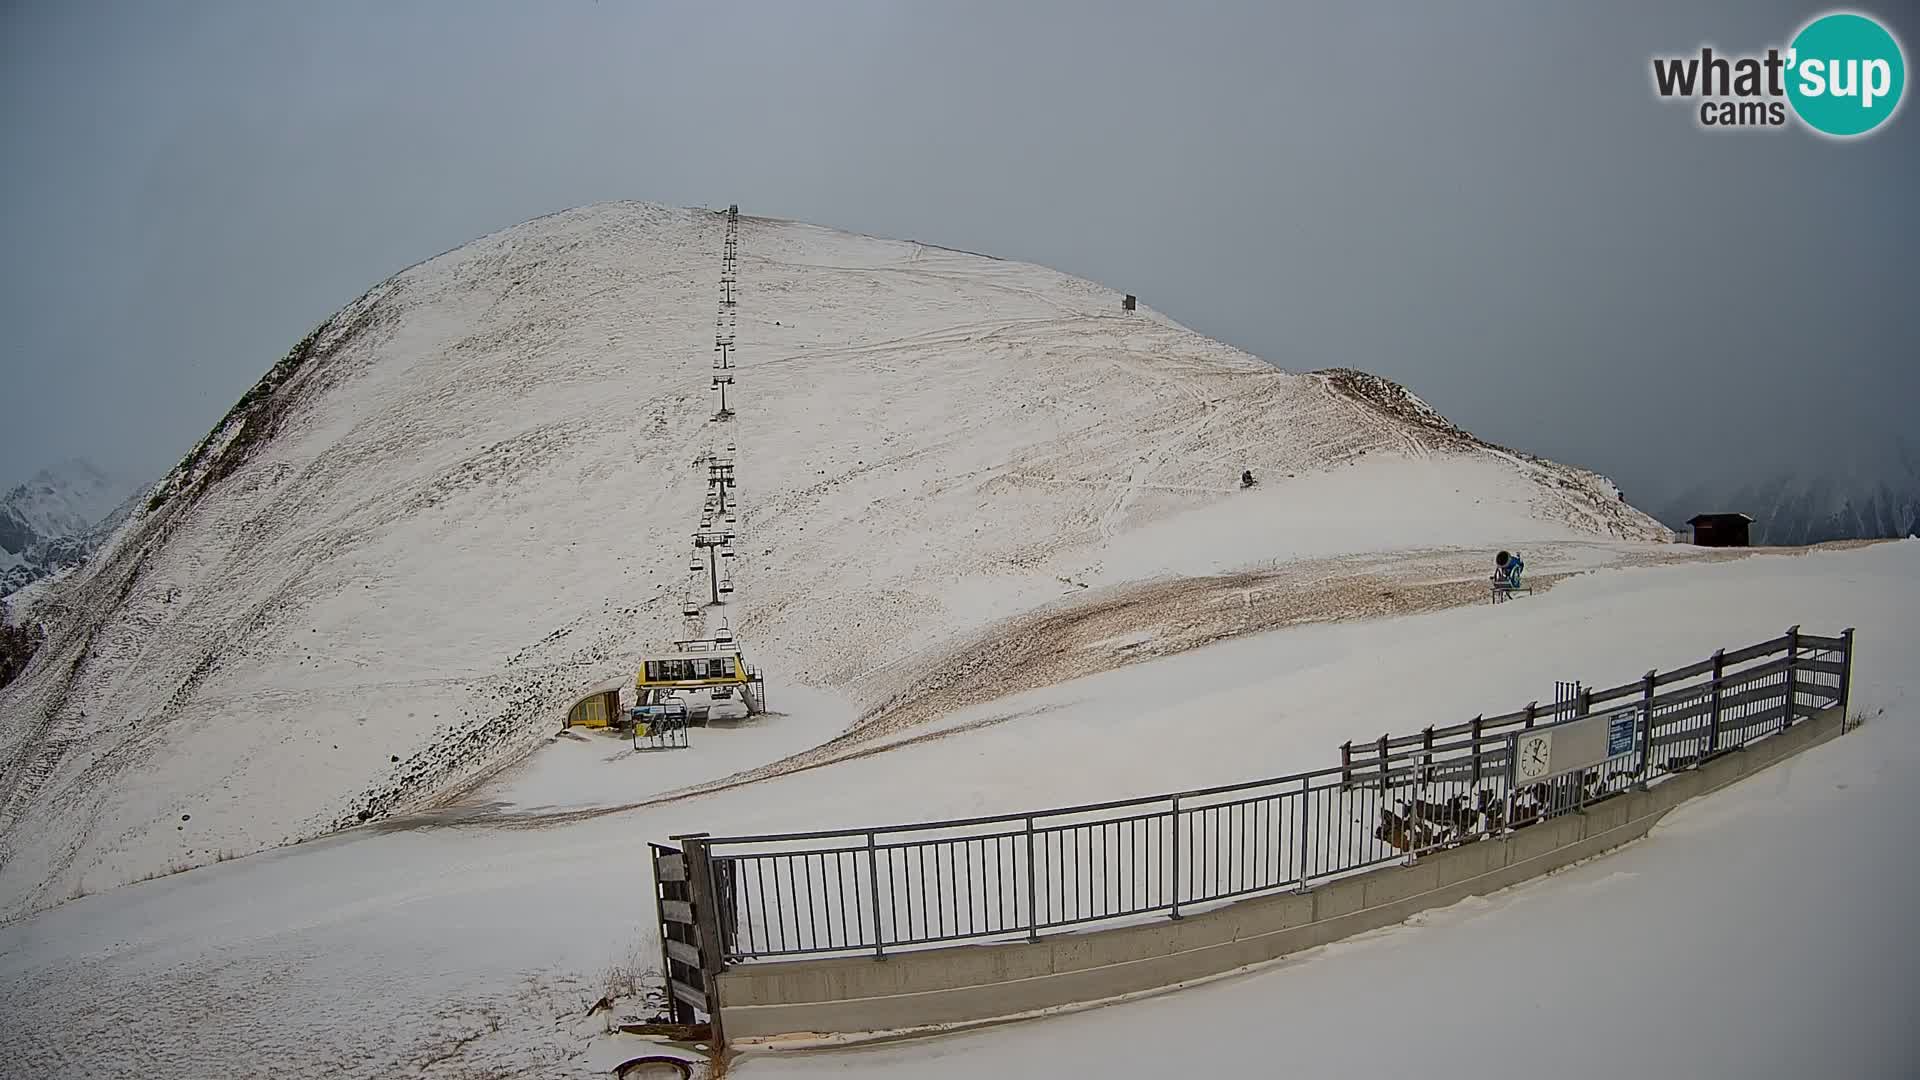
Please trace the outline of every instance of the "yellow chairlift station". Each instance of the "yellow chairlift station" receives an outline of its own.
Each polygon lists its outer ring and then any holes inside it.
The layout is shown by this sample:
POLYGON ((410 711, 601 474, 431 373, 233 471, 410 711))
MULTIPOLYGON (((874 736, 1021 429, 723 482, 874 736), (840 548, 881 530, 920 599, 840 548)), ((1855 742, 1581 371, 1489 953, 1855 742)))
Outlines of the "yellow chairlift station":
POLYGON ((732 685, 747 682, 747 666, 738 651, 680 651, 647 657, 642 660, 634 682, 637 690, 645 690, 657 688, 684 689, 732 685))
POLYGON ((729 640, 709 640, 675 641, 675 651, 644 657, 639 665, 635 680, 637 703, 652 703, 675 691, 727 688, 735 688, 751 712, 764 712, 763 680, 759 672, 747 663, 737 644, 729 640))

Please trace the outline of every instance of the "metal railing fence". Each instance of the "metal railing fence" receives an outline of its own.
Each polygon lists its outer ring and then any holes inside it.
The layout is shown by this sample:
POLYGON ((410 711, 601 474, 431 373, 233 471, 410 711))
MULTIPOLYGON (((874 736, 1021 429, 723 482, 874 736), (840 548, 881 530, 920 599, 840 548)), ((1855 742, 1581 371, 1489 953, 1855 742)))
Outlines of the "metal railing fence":
POLYGON ((1568 702, 1344 748, 1338 767, 1152 797, 938 822, 746 836, 681 838, 703 846, 712 875, 722 962, 905 949, 963 940, 1019 938, 1076 926, 1183 913, 1246 896, 1309 886, 1437 849, 1504 834, 1677 772, 1780 731, 1820 709, 1846 704, 1854 631, 1832 638, 1801 634, 1797 627, 1778 638, 1603 690, 1581 690, 1568 702), (1603 760, 1522 783, 1515 750, 1532 733, 1558 729, 1605 713, 1611 750, 1603 760))

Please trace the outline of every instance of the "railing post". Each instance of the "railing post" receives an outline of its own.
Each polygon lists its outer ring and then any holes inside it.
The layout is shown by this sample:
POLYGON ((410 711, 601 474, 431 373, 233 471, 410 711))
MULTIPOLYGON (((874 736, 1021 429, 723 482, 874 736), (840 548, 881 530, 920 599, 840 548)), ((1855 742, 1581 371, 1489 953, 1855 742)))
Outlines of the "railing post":
POLYGON ((1509 735, 1504 738, 1507 759, 1505 805, 1502 822, 1502 834, 1503 838, 1512 834, 1515 828, 1514 814, 1518 779, 1518 735, 1509 735))
POLYGON ((1483 714, 1476 716, 1472 722, 1471 730, 1472 746, 1472 785, 1476 787, 1481 780, 1482 774, 1481 742, 1483 723, 1483 714))
POLYGON ((1524 726, 1527 729, 1532 729, 1535 725, 1537 706, 1537 701, 1532 701, 1525 707, 1524 726))
POLYGON ((1722 688, 1721 683, 1724 671, 1724 649, 1719 649, 1713 654, 1712 661, 1711 708, 1706 754, 1713 754, 1719 748, 1719 730, 1721 719, 1722 688))
POLYGON ((1296 892, 1308 892, 1310 819, 1309 815, 1310 797, 1310 777, 1301 776, 1301 810, 1298 816, 1300 865, 1296 892))
POLYGON ((1380 790, 1384 801, 1386 792, 1390 789, 1390 772, 1388 762, 1388 748, 1389 738, 1388 734, 1383 733, 1377 744, 1378 764, 1380 779, 1380 790))
POLYGON ((1170 822, 1172 834, 1170 887, 1171 885, 1171 903, 1170 918, 1177 920, 1182 917, 1179 910, 1180 900, 1180 855, 1181 851, 1180 796, 1174 794, 1171 798, 1172 810, 1170 822))
MULTIPOLYGON (((1409 805, 1407 846, 1403 865, 1412 866, 1417 862, 1420 845, 1416 838, 1417 834, 1411 824, 1416 820, 1425 821, 1425 813, 1418 808, 1427 802, 1429 794, 1428 787, 1431 770, 1431 755, 1424 748, 1416 757, 1409 776, 1412 798, 1409 805)), ((1429 727, 1427 745, 1430 745, 1431 728, 1429 727)), ((1434 830, 1429 827, 1428 834, 1432 835, 1434 830)))
POLYGON ((1844 644, 1840 690, 1840 705, 1842 717, 1841 733, 1848 731, 1850 688, 1855 629, 1850 627, 1843 631, 1842 636, 1844 644))
MULTIPOLYGON (((1583 768, 1574 781, 1576 787, 1575 812, 1583 815, 1587 792, 1587 773, 1583 768)), ((1590 715, 1592 693, 1590 688, 1582 686, 1575 700, 1575 716, 1582 717, 1590 715)))
POLYGON ((1644 791, 1650 786, 1651 770, 1651 742, 1654 724, 1653 717, 1653 701, 1656 689, 1657 669, 1650 669, 1643 678, 1643 686, 1641 728, 1639 742, 1639 788, 1644 791))
POLYGON ((1351 753, 1352 749, 1352 740, 1348 740, 1341 745, 1341 783, 1343 791, 1351 788, 1352 784, 1351 753))
POLYGON ((1034 942, 1038 942, 1038 916, 1036 898, 1037 864, 1035 854, 1035 841, 1032 815, 1025 818, 1025 830, 1027 861, 1027 895, 1029 911, 1028 940, 1034 942))
POLYGON ((866 833, 873 921, 875 955, 877 960, 885 960, 880 911, 880 892, 878 884, 876 838, 873 832, 866 833))
MULTIPOLYGON (((1421 781, 1422 785, 1431 784, 1433 772, 1432 758, 1434 742, 1434 727, 1430 725, 1423 731, 1423 771, 1421 775, 1421 781)), ((1423 791, 1422 797, 1426 796, 1423 791)))
POLYGON ((1785 686, 1786 690, 1783 716, 1781 726, 1783 732, 1792 726, 1794 718, 1797 692, 1796 688, 1797 680, 1796 666, 1798 657, 1799 624, 1788 628, 1786 635, 1787 646, 1786 653, 1787 660, 1785 686))

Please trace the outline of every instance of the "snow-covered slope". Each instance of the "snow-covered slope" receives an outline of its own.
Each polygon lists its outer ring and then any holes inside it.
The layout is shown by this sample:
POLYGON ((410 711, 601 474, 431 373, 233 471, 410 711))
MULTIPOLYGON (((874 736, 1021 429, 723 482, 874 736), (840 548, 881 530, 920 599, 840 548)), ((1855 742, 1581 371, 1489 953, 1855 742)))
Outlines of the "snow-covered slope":
POLYGON ((626 202, 571 211, 505 230, 414 267, 375 287, 300 341, 160 485, 100 555, 38 602, 50 636, 24 675, 0 696, 0 913, 408 809, 517 756, 553 728, 576 695, 630 672, 635 656, 682 634, 689 534, 704 494, 704 452, 737 440, 742 514, 731 621, 774 688, 802 683, 839 690, 867 708, 858 676, 890 666, 897 672, 1018 612, 1096 599, 1104 586, 1332 551, 1595 537, 1660 540, 1668 534, 1597 476, 1478 443, 1390 384, 1351 373, 1289 374, 1146 312, 1122 312, 1118 293, 1041 268, 780 221, 742 218, 735 422, 715 425, 709 387, 723 216, 626 202), (1242 467, 1263 481, 1252 493, 1234 490, 1242 467))

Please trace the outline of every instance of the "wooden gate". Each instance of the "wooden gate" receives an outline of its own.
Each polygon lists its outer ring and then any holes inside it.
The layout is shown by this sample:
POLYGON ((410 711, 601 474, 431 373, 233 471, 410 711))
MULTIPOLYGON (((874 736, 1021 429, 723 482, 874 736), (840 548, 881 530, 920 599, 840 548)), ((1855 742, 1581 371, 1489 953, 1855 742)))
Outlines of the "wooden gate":
POLYGON ((672 837, 682 843, 683 849, 649 843, 655 884, 657 910, 668 1001, 674 1023, 695 1024, 704 1016, 716 1044, 724 1046, 716 979, 723 968, 726 942, 722 938, 722 926, 727 920, 722 897, 731 895, 731 865, 715 866, 708 858, 705 834, 672 837))

